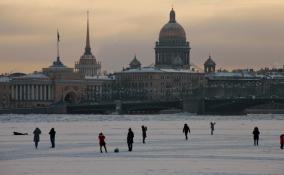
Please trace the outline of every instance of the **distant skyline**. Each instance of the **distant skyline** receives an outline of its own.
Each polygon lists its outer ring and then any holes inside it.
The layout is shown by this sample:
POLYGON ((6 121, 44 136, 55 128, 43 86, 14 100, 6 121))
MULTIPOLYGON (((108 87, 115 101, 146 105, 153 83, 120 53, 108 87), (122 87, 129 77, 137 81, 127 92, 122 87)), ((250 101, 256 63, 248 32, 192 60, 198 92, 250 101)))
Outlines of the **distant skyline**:
POLYGON ((201 69, 210 52, 217 65, 217 69, 221 68, 232 69, 241 68, 282 67, 284 63, 284 34, 284 0, 154 0, 146 0, 142 1, 134 0, 108 0, 104 1, 96 0, 78 0, 74 1, 62 0, 28 0, 0 0, 0 72, 27 72, 39 71, 44 67, 48 67, 56 58, 57 27, 60 34, 60 44, 61 60, 69 67, 74 67, 74 63, 79 60, 84 51, 86 31, 86 10, 90 11, 90 28, 92 52, 96 56, 97 60, 102 62, 102 69, 109 72, 118 71, 127 66, 136 54, 144 67, 154 63, 154 45, 157 40, 161 28, 169 19, 169 13, 173 3, 177 20, 184 28, 191 46, 191 61, 201 69))

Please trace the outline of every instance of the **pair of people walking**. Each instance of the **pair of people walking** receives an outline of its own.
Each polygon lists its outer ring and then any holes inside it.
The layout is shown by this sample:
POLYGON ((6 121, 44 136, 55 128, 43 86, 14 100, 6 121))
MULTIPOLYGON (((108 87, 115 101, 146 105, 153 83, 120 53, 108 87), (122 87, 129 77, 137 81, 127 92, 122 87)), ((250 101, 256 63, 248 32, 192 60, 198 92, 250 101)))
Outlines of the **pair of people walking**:
MULTIPOLYGON (((188 134, 190 133, 190 129, 187 123, 185 123, 183 128, 183 132, 185 135, 185 139, 188 140, 188 134)), ((215 127, 216 122, 210 122, 211 135, 215 134, 214 133, 215 127)))
MULTIPOLYGON (((133 148, 134 138, 134 134, 131 128, 129 128, 127 136, 127 140, 128 150, 129 151, 131 152, 133 148)), ((102 148, 104 147, 106 154, 107 152, 106 144, 105 139, 105 137, 103 133, 101 132, 98 137, 99 141, 100 148, 100 152, 103 153, 102 148)))
MULTIPOLYGON (((134 138, 134 133, 130 127, 128 131, 127 137, 128 151, 129 151, 131 152, 133 148, 134 138)), ((142 125, 141 127, 142 131, 142 143, 144 144, 146 143, 145 140, 147 136, 147 126, 142 125)))
MULTIPOLYGON (((35 149, 36 147, 36 149, 38 148, 38 144, 40 141, 40 134, 42 133, 40 129, 39 129, 37 126, 33 132, 34 136, 35 149)), ((55 136, 56 132, 54 128, 51 128, 50 133, 49 131, 51 146, 51 148, 55 148, 55 136)))

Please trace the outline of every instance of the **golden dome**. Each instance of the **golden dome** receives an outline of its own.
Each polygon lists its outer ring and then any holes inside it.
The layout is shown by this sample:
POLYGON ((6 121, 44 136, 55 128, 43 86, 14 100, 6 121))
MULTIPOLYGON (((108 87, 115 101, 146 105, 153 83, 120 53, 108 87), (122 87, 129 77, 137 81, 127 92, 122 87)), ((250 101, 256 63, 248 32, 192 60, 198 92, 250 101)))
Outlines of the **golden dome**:
POLYGON ((166 41, 181 41, 185 42, 186 40, 186 34, 184 29, 180 24, 176 22, 175 17, 175 11, 172 9, 170 13, 170 19, 168 23, 164 25, 160 31, 159 37, 159 41, 161 42, 166 41))

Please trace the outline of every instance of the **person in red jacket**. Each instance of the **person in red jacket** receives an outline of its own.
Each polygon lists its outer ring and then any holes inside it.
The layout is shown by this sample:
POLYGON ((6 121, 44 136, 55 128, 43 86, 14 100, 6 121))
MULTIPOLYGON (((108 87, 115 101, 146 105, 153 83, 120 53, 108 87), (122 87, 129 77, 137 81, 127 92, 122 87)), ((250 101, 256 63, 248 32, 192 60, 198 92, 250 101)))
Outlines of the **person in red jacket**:
POLYGON ((98 140, 99 138, 100 152, 103 153, 102 148, 103 147, 104 147, 106 154, 107 152, 107 150, 105 141, 105 137, 102 132, 100 134, 99 132, 98 140))
POLYGON ((283 133, 280 137, 280 146, 281 144, 280 148, 283 149, 284 147, 284 135, 283 133))

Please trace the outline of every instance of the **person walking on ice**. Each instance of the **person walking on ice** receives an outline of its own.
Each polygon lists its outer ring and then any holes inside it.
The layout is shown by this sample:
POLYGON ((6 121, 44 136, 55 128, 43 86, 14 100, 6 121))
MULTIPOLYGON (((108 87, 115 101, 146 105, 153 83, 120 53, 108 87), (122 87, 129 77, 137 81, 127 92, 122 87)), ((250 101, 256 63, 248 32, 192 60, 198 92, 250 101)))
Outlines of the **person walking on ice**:
POLYGON ((55 136, 56 132, 54 128, 51 128, 50 132, 49 132, 51 144, 51 148, 55 148, 55 136))
POLYGON ((183 132, 185 135, 185 139, 188 140, 188 133, 190 133, 190 129, 188 125, 186 124, 188 123, 185 123, 183 128, 183 132))
POLYGON ((106 142, 105 141, 105 137, 102 132, 100 134, 99 132, 98 140, 99 138, 100 152, 103 153, 102 148, 103 146, 104 148, 106 153, 107 153, 106 142))
POLYGON ((211 134, 212 136, 214 134, 215 126, 216 122, 210 122, 211 134))
POLYGON ((127 135, 127 137, 128 151, 131 152, 133 147, 133 144, 134 140, 133 142, 134 134, 133 132, 130 127, 127 135))
POLYGON ((254 146, 258 146, 260 132, 258 128, 259 127, 255 127, 253 131, 253 132, 254 146))
POLYGON ((142 129, 142 140, 143 144, 145 144, 145 140, 147 136, 146 131, 147 133, 147 126, 142 125, 141 127, 142 129))
POLYGON ((38 146, 38 142, 40 141, 40 137, 41 131, 38 127, 36 128, 35 128, 34 132, 33 130, 34 138, 35 147, 37 150, 38 146))

